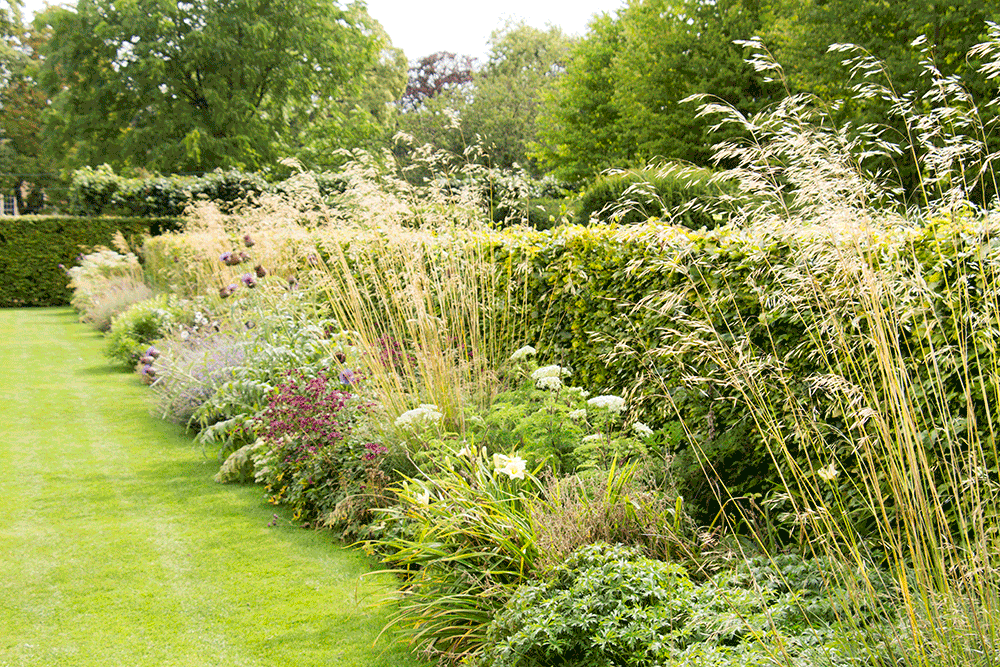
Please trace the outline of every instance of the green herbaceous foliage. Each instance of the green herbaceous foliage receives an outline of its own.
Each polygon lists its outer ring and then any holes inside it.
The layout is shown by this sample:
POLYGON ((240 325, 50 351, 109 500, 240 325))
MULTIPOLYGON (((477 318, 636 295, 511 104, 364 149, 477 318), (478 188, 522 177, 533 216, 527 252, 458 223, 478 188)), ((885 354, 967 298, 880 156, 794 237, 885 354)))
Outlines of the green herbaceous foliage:
POLYGON ((0 373, 0 421, 5 425, 0 444, 0 469, 5 480, 0 492, 0 509, 5 519, 0 535, 0 599, 5 601, 0 619, 0 663, 27 667, 55 665, 218 666, 313 665, 396 666, 421 664, 386 638, 376 646, 372 643, 388 612, 373 605, 391 590, 391 580, 366 575, 370 565, 363 555, 338 546, 323 534, 304 531, 290 523, 288 512, 265 504, 258 488, 221 486, 211 480, 217 461, 203 455, 181 428, 149 416, 145 389, 135 377, 112 370, 101 358, 102 338, 77 322, 69 309, 0 310, 0 367, 18 371, 0 373))

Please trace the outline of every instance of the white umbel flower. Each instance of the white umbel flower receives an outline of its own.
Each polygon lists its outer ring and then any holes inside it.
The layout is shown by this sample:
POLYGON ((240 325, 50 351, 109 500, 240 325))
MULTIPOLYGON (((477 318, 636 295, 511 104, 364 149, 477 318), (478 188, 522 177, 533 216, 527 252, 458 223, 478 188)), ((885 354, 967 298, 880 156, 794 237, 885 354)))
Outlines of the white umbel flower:
POLYGON ((409 428, 418 428, 424 426, 436 425, 443 418, 443 414, 439 412, 436 405, 430 404, 421 404, 418 408, 412 409, 401 414, 395 421, 396 427, 409 428))
POLYGON ((620 397, 612 395, 601 395, 587 400, 588 405, 598 408, 603 408, 608 410, 613 413, 619 414, 625 409, 625 400, 620 397))
POLYGON ((652 436, 654 432, 652 429, 642 422, 637 421, 633 425, 633 429, 638 436, 645 438, 652 436))
POLYGON ((510 360, 515 362, 524 360, 525 359, 536 354, 536 350, 533 346, 527 345, 518 349, 510 356, 510 360))

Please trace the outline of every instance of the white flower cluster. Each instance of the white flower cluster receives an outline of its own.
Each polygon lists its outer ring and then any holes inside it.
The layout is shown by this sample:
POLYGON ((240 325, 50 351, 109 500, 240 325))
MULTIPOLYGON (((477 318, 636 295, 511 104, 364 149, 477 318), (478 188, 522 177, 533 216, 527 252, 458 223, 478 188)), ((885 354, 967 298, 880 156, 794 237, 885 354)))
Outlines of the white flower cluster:
POLYGON ((619 414, 625 409, 625 400, 620 397, 612 395, 603 395, 588 399, 587 404, 597 408, 604 408, 613 413, 619 414))
POLYGON ((590 396, 590 392, 580 387, 567 387, 566 391, 571 394, 578 394, 581 398, 585 399, 590 396))
POLYGON ((494 454, 493 459, 495 472, 505 474, 511 479, 524 479, 526 467, 526 461, 522 458, 518 456, 509 457, 501 454, 494 454))
POLYGON ((395 421, 396 427, 417 428, 427 426, 436 425, 443 418, 443 414, 439 412, 436 405, 430 404, 422 404, 417 408, 409 410, 401 414, 395 421))
POLYGON ((510 360, 516 362, 524 360, 530 356, 535 355, 537 351, 533 346, 527 345, 518 349, 510 356, 510 360))
POLYGON ((646 438, 652 436, 654 432, 651 428, 642 422, 636 421, 633 425, 633 429, 635 433, 641 437, 646 438))
POLYGON ((571 374, 569 370, 558 365, 551 365, 538 368, 532 372, 530 377, 534 380, 537 388, 558 391, 562 386, 562 377, 566 377, 571 374))
POLYGON ((582 408, 568 412, 568 417, 574 421, 579 421, 585 419, 587 415, 586 409, 582 408))
POLYGON ((586 444, 602 441, 604 437, 601 433, 597 433, 595 434, 591 434, 583 437, 582 442, 586 444))

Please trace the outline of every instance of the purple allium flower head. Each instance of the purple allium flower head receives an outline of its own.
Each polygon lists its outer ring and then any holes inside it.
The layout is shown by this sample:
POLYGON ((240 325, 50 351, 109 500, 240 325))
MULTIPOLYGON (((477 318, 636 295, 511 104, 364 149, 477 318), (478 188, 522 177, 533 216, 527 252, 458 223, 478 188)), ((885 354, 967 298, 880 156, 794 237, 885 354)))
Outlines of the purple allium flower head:
POLYGON ((339 373, 339 379, 342 384, 352 386, 360 380, 360 375, 351 369, 345 369, 339 373))
POLYGON ((257 264, 254 269, 255 273, 258 278, 263 278, 267 275, 267 271, 262 266, 257 264))
POLYGON ((244 285, 248 288, 253 288, 257 285, 253 274, 249 273, 246 273, 241 276, 241 280, 244 285))
POLYGON ((150 364, 146 364, 142 367, 141 374, 151 378, 155 377, 155 372, 150 364))
POLYGON ((219 293, 220 297, 224 299, 232 295, 239 287, 235 284, 230 284, 226 286, 219 289, 219 293))
POLYGON ((251 247, 255 245, 255 243, 249 234, 245 234, 243 237, 243 242, 246 247, 251 247))
POLYGON ((140 357, 139 362, 143 364, 148 368, 155 360, 151 357, 147 355, 143 355, 145 356, 140 357))
POLYGON ((153 358, 154 360, 160 356, 160 353, 153 345, 146 350, 145 355, 153 358))
POLYGON ((226 264, 229 265, 231 261, 233 256, 233 252, 225 252, 220 256, 220 260, 226 264))

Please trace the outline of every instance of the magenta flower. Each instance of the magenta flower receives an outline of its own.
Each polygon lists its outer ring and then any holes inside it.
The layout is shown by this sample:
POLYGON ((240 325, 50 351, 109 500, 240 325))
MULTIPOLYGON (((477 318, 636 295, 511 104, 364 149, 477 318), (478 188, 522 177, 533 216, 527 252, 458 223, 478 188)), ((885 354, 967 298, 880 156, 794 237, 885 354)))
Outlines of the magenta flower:
POLYGON ((246 247, 251 247, 255 245, 255 243, 249 234, 245 234, 243 237, 243 242, 246 247))
POLYGON ((238 287, 236 284, 230 284, 219 289, 219 293, 220 297, 224 299, 234 294, 238 287))
POLYGON ((251 273, 246 273, 241 276, 241 280, 246 287, 251 289, 256 286, 256 282, 254 277, 251 273))

